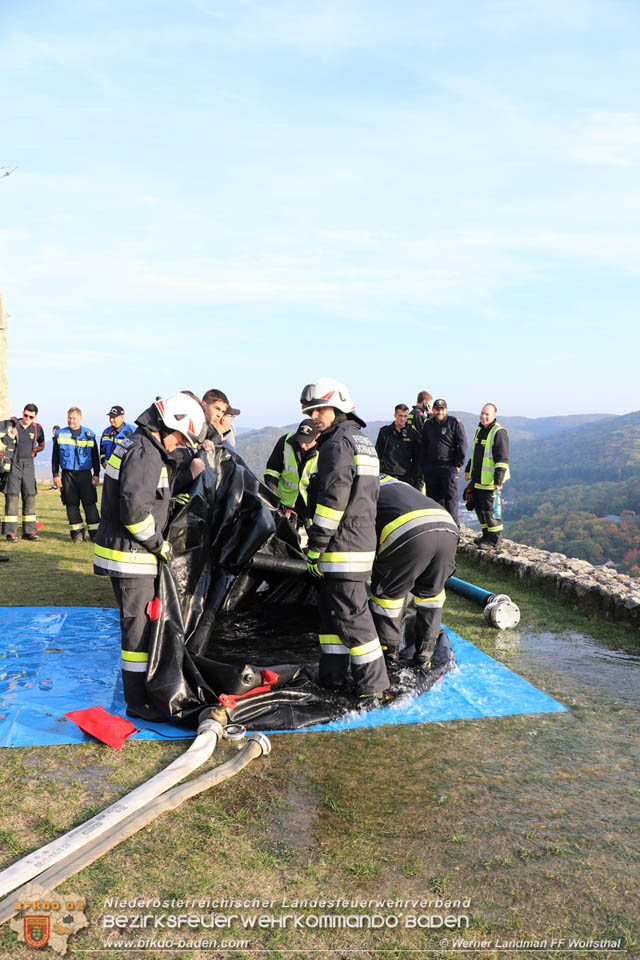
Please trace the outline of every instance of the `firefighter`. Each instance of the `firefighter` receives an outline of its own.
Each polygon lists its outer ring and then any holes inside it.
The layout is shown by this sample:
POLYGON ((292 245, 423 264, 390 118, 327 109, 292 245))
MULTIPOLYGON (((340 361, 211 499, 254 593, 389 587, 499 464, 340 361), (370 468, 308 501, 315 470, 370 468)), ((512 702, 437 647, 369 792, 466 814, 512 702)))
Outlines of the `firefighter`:
POLYGON ((100 441, 99 449, 100 453, 100 461, 103 468, 106 468, 106 464, 118 443, 123 438, 133 433, 135 429, 133 425, 126 422, 124 417, 125 411, 123 407, 119 405, 113 405, 107 414, 110 425, 103 432, 100 441))
POLYGON ((307 506, 309 479, 317 467, 318 451, 316 443, 320 430, 311 418, 306 418, 301 421, 296 430, 282 435, 277 441, 267 462, 264 477, 265 484, 278 495, 285 510, 293 511, 302 524, 307 517, 307 506))
POLYGON ((427 669, 440 632, 442 611, 445 600, 445 582, 455 569, 455 557, 459 536, 458 526, 448 512, 436 501, 423 495, 409 485, 389 476, 381 475, 376 519, 377 547, 371 582, 371 609, 387 665, 397 664, 402 637, 402 619, 408 592, 412 591, 416 612, 414 665, 427 669))
POLYGON ((471 454, 465 469, 465 481, 471 481, 474 505, 482 532, 473 542, 489 549, 495 549, 499 544, 502 537, 503 527, 500 510, 495 509, 500 503, 500 492, 504 483, 509 479, 509 441, 506 429, 496 421, 497 407, 492 403, 486 403, 480 412, 480 421, 473 440, 471 454))
POLYGON ((437 399, 433 405, 433 416, 425 423, 422 433, 422 458, 424 465, 424 477, 428 496, 440 503, 451 515, 459 526, 458 509, 459 492, 458 487, 459 470, 465 462, 467 451, 467 441, 464 426, 458 417, 448 416, 448 408, 445 400, 437 399))
POLYGON ((354 404, 346 385, 329 378, 322 378, 304 387, 301 396, 302 413, 309 415, 319 429, 317 466, 309 485, 309 512, 313 519, 308 534, 307 566, 310 574, 319 579, 319 608, 321 620, 319 677, 321 685, 337 689, 346 683, 350 666, 356 694, 364 706, 375 705, 380 701, 389 684, 384 658, 368 604, 366 583, 370 575, 376 548, 375 515, 379 486, 379 462, 372 443, 360 429, 367 425, 354 412, 354 404))
POLYGON ((136 419, 137 428, 131 436, 122 439, 107 462, 102 503, 102 518, 96 538, 94 553, 94 574, 110 576, 120 615, 123 689, 129 715, 150 719, 162 719, 163 715, 147 703, 146 684, 150 622, 146 608, 155 595, 155 583, 160 561, 170 559, 171 547, 162 534, 167 522, 172 495, 187 489, 194 478, 204 470, 204 461, 181 456, 180 448, 203 441, 206 434, 205 416, 200 401, 181 392, 164 399, 156 401, 136 419))
POLYGON ((18 511, 19 497, 22 496, 22 539, 28 541, 38 541, 36 513, 36 501, 37 489, 34 466, 34 459, 45 447, 44 433, 40 424, 34 420, 39 410, 35 404, 29 403, 24 406, 22 418, 14 418, 0 422, 0 471, 2 471, 5 496, 5 511, 2 523, 2 532, 8 542, 17 542, 18 511))
POLYGON ((375 444, 380 463, 380 471, 418 487, 422 485, 421 454, 421 449, 413 431, 408 430, 407 426, 408 414, 408 408, 406 404, 400 403, 394 407, 394 422, 381 427, 375 444))
POLYGON ((416 403, 409 413, 407 421, 407 428, 409 432, 413 434, 419 443, 422 431, 425 423, 432 417, 432 408, 431 406, 432 396, 428 391, 424 390, 418 393, 416 403))
POLYGON ((84 541, 84 526, 80 509, 81 501, 83 506, 90 539, 94 540, 100 522, 96 489, 99 483, 100 471, 99 452, 95 432, 81 425, 82 411, 77 407, 71 407, 67 414, 68 427, 58 430, 53 443, 52 463, 53 485, 61 491, 61 499, 66 508, 72 542, 84 541))

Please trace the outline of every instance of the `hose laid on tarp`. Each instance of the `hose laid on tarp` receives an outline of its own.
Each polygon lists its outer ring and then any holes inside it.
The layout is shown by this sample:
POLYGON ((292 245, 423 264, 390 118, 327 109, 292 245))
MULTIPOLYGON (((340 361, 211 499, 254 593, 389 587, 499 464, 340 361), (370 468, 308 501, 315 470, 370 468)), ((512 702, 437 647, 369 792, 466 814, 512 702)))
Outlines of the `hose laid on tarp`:
POLYGON ((14 906, 26 899, 29 885, 35 883, 49 892, 106 853, 121 842, 134 834, 164 813, 174 809, 190 798, 234 776, 254 759, 271 751, 270 740, 262 733, 251 733, 243 749, 229 760, 189 781, 175 785, 160 796, 150 800, 123 820, 74 852, 69 854, 17 890, 0 903, 0 925, 18 913, 14 906))
POLYGON ((199 724, 195 740, 189 748, 166 768, 121 799, 94 817, 53 841, 23 858, 0 873, 0 898, 100 836, 112 827, 126 818, 145 804, 182 780, 210 758, 223 734, 222 724, 211 718, 212 711, 206 711, 207 718, 199 724))

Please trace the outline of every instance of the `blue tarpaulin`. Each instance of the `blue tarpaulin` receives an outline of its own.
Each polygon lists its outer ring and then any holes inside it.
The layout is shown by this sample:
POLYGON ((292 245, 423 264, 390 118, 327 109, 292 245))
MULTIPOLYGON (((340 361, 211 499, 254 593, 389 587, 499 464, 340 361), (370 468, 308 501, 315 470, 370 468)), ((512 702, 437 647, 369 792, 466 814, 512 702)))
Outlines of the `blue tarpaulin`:
MULTIPOLYGON (((0 746, 10 747, 87 742, 92 739, 63 716, 69 711, 99 705, 111 713, 125 715, 120 675, 120 638, 118 610, 106 608, 54 607, 14 608, 0 608, 0 746)), ((387 723, 419 723, 457 719, 566 711, 562 705, 448 629, 458 666, 427 692, 414 698, 401 698, 387 707, 364 714, 354 712, 341 719, 304 730, 342 730, 377 726, 387 723)), ((194 731, 169 724, 136 722, 141 728, 131 739, 193 738, 194 731)))

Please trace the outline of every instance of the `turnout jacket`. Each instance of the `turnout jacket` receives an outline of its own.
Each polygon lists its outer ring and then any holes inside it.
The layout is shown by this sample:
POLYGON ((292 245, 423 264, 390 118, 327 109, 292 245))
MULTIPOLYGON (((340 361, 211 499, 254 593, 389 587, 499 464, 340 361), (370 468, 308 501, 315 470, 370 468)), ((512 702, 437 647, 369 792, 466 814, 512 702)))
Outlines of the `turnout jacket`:
POLYGON ((379 487, 379 464, 375 449, 367 436, 360 432, 365 423, 351 413, 347 419, 331 426, 320 434, 317 443, 319 452, 316 472, 311 477, 309 488, 309 515, 314 518, 309 531, 308 556, 318 555, 318 568, 328 579, 365 581, 370 577, 376 546, 375 518, 379 487))
POLYGON ((509 465, 509 443, 507 430, 495 420, 485 427, 479 424, 474 437, 470 459, 465 468, 465 472, 469 473, 471 482, 476 489, 484 489, 493 490, 496 486, 500 486, 509 479, 510 474, 509 465))
POLYGON ((377 555, 384 558, 393 553, 394 549, 425 530, 449 532, 459 540, 459 528, 449 513, 436 501, 422 494, 410 485, 383 474, 380 478, 380 486, 376 517, 377 555))
POLYGON ((120 428, 116 429, 109 425, 102 433, 99 446, 100 454, 100 460, 104 467, 120 440, 134 433, 136 427, 124 421, 120 428))
POLYGON ((458 469, 464 464, 467 453, 467 440, 464 426, 458 418, 448 415, 442 422, 433 417, 425 423, 421 436, 423 459, 425 471, 439 467, 448 466, 458 469))
POLYGON ((81 425, 76 431, 68 427, 58 430, 53 442, 52 453, 52 476, 59 475, 60 470, 92 470, 95 476, 100 476, 100 464, 96 437, 93 431, 81 425))
POLYGON ((121 440, 108 460, 105 473, 101 511, 101 522, 95 538, 94 559, 94 573, 119 578, 127 578, 156 575, 158 571, 158 557, 164 557, 167 547, 163 538, 163 531, 168 518, 172 494, 188 487, 191 482, 191 475, 188 469, 191 457, 181 460, 182 450, 170 453, 152 435, 152 430, 159 430, 160 423, 155 407, 149 407, 136 421, 138 427, 132 435, 121 440))

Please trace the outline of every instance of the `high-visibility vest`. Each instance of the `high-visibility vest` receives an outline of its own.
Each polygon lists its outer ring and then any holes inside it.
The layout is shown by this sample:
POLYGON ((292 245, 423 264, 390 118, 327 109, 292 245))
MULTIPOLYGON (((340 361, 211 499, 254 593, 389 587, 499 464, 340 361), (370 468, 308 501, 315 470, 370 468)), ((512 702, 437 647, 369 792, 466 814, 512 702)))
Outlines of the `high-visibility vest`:
POLYGON ((294 450, 292 446, 289 442, 292 432, 286 435, 283 448, 283 467, 278 482, 277 492, 283 506, 291 508, 295 505, 300 491, 300 478, 294 450))
MULTIPOLYGON (((510 475, 509 465, 506 463, 494 461, 492 452, 494 437, 499 430, 506 429, 496 421, 489 432, 484 443, 480 483, 474 483, 474 486, 479 489, 495 489, 495 483, 494 478, 496 468, 505 468, 506 470, 503 483, 509 479, 510 475)), ((472 469, 477 440, 481 427, 478 427, 474 437, 472 455, 472 469)))
POLYGON ((92 430, 81 425, 77 438, 74 436, 70 428, 63 428, 57 432, 56 436, 59 452, 59 461, 61 469, 72 470, 92 470, 92 451, 96 444, 96 437, 92 430))
POLYGON ((307 459, 303 467, 302 474, 300 479, 299 488, 300 495, 306 505, 308 501, 308 489, 310 480, 317 467, 318 456, 319 454, 317 450, 314 450, 313 454, 307 459))

